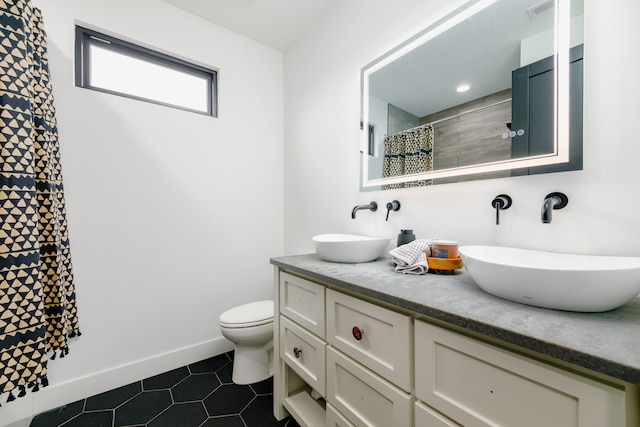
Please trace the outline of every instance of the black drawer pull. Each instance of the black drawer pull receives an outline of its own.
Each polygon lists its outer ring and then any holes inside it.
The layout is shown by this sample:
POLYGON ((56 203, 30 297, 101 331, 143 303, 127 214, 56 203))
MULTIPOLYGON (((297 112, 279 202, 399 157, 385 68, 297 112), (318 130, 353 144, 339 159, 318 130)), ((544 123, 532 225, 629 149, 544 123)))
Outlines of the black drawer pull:
POLYGON ((299 358, 302 354, 302 350, 297 348, 298 347, 294 347, 293 351, 295 358, 299 358))

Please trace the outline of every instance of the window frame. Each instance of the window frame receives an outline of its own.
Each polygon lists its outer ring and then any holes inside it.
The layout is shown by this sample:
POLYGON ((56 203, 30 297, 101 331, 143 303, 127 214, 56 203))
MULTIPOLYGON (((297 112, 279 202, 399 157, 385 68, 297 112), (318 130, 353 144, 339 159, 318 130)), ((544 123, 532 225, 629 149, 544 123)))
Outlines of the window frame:
POLYGON ((205 67, 129 42, 80 26, 76 24, 75 39, 75 86, 160 105, 214 117, 218 117, 218 98, 217 80, 218 70, 205 67), (96 46, 119 54, 205 79, 207 83, 207 111, 187 107, 114 90, 93 86, 90 83, 91 69, 90 46, 96 46))

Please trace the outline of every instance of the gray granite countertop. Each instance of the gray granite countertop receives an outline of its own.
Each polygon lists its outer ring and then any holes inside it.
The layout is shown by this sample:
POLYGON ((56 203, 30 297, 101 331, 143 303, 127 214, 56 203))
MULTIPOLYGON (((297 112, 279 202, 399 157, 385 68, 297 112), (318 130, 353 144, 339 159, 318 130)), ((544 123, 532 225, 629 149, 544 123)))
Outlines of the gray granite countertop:
POLYGON ((342 264, 323 261, 315 254, 300 255, 272 258, 271 263, 277 266, 336 287, 351 291, 479 333, 635 384, 640 384, 640 298, 636 298, 618 309, 602 313, 579 313, 553 310, 529 306, 501 299, 487 294, 478 287, 465 270, 458 270, 452 275, 427 274, 418 276, 395 273, 392 261, 382 258, 373 262, 357 264, 342 264))

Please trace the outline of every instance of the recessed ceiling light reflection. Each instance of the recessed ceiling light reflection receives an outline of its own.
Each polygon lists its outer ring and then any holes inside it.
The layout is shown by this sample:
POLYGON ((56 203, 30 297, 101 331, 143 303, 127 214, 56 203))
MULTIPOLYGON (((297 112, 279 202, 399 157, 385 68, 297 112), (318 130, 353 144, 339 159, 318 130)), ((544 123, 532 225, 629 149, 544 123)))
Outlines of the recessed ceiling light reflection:
POLYGON ((471 86, 467 84, 460 84, 456 89, 457 92, 459 93, 463 93, 468 91, 469 89, 470 91, 471 86))

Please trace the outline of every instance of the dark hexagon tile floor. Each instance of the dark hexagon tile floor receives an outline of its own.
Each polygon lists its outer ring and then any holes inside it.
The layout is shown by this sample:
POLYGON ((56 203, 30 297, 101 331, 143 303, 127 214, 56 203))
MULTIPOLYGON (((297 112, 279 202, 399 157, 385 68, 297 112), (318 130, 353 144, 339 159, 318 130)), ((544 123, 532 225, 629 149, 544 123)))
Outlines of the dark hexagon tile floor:
POLYGON ((231 380, 233 352, 205 360, 149 378, 39 414, 32 421, 29 427, 235 427, 268 427, 273 426, 300 427, 292 418, 278 421, 272 416, 273 380, 269 379, 252 385, 236 385, 231 380))

